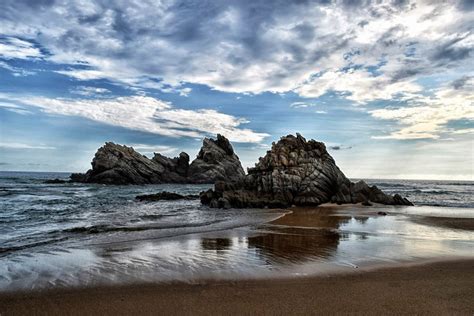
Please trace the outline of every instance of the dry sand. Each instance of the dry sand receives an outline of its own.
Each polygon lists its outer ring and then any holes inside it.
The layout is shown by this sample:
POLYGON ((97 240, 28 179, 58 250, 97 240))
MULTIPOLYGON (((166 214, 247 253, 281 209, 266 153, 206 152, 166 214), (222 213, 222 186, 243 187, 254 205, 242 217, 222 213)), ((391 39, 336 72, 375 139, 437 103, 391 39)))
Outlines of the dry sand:
POLYGON ((264 280, 225 282, 210 281, 199 284, 172 284, 140 285, 69 290, 61 290, 24 294, 0 294, 0 315, 7 315, 193 315, 234 315, 238 314, 267 315, 352 314, 376 315, 387 314, 474 315, 474 259, 381 269, 370 271, 362 271, 350 274, 299 278, 283 280, 264 280))

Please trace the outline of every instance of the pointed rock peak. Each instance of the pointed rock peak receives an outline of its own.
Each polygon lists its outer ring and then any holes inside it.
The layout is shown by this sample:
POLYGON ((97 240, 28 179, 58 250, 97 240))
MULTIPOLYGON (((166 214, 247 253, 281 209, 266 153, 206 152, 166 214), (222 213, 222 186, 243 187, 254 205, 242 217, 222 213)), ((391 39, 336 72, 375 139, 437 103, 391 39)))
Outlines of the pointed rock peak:
POLYGON ((225 137, 220 134, 217 134, 217 139, 207 138, 204 139, 203 144, 203 148, 216 146, 221 149, 228 155, 230 156, 234 154, 234 151, 232 146, 229 140, 225 137))
POLYGON ((217 140, 215 141, 213 141, 229 155, 232 155, 234 152, 233 148, 228 139, 220 134, 217 134, 217 140))
POLYGON ((296 138, 303 143, 306 143, 306 139, 299 133, 296 133, 296 138))

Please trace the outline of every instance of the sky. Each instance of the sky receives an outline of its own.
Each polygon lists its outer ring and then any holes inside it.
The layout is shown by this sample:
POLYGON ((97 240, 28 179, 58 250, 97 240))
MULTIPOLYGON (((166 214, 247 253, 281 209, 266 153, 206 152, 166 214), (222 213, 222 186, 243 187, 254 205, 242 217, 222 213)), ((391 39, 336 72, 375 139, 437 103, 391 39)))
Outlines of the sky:
POLYGON ((242 1, 70 0, 1 0, 0 8, 0 170, 85 172, 89 167, 95 151, 107 141, 125 144, 150 157, 157 152, 173 157, 184 151, 195 157, 204 139, 219 133, 229 138, 245 167, 250 167, 282 136, 298 132, 308 139, 323 141, 343 172, 350 178, 474 180, 474 1, 369 1, 357 0, 335 1, 268 1, 262 0, 242 1))

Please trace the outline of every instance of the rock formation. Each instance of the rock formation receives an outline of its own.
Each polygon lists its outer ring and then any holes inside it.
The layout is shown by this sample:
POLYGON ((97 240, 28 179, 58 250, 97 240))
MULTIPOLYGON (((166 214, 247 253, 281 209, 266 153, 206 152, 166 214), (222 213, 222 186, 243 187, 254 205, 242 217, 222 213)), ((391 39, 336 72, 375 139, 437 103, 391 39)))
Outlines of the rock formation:
POLYGON ((236 156, 230 143, 224 136, 217 135, 217 140, 205 138, 201 149, 196 159, 190 165, 189 155, 182 151, 178 157, 169 158, 157 153, 150 159, 140 154, 130 147, 119 145, 109 142, 97 150, 92 162, 92 168, 84 174, 71 174, 71 181, 77 182, 111 184, 139 184, 180 183, 213 183, 217 180, 237 180, 245 174, 238 157, 236 156))
POLYGON ((237 155, 235 153, 229 141, 224 137, 218 134, 216 140, 205 138, 201 149, 196 158, 189 167, 189 172, 188 176, 191 183, 206 183, 218 181, 236 181, 246 175, 237 155))
POLYGON ((214 189, 201 194, 201 202, 212 207, 287 207, 293 205, 317 205, 328 202, 339 203, 348 203, 371 202, 394 205, 412 205, 409 201, 398 195, 390 196, 385 194, 375 186, 369 186, 363 181, 353 183, 349 181, 336 165, 334 160, 328 153, 324 144, 313 140, 307 141, 300 135, 295 136, 291 135, 281 138, 279 142, 272 145, 272 149, 252 168, 248 168, 248 175, 234 182, 217 182, 214 189))

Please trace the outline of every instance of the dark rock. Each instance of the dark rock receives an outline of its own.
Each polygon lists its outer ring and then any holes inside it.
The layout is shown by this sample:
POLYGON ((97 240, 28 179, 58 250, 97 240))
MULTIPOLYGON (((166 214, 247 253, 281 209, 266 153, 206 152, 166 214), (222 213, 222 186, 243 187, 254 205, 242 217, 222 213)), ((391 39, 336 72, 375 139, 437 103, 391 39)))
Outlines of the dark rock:
POLYGON ((217 180, 236 180, 245 175, 238 157, 236 156, 230 143, 225 137, 217 134, 217 140, 205 138, 203 145, 197 157, 190 165, 189 160, 189 155, 184 152, 180 153, 179 157, 171 158, 156 153, 151 160, 137 152, 132 148, 108 142, 96 152, 92 162, 92 168, 85 174, 72 174, 70 177, 72 182, 79 182, 123 185, 128 184, 137 184, 182 183, 213 183, 217 180))
POLYGON ((376 213, 379 215, 385 216, 388 214, 386 212, 380 211, 376 213))
POLYGON ((324 144, 313 140, 307 141, 300 135, 296 136, 290 135, 281 138, 279 142, 272 145, 272 149, 252 168, 248 168, 248 175, 237 180, 223 183, 216 183, 215 189, 202 193, 201 198, 202 203, 215 207, 221 207, 222 205, 239 208, 248 207, 260 207, 280 208, 295 205, 301 206, 310 205, 317 205, 328 202, 340 204, 349 203, 366 203, 370 201, 383 204, 400 205, 412 205, 409 201, 399 196, 388 196, 375 186, 368 186, 363 180, 353 184, 340 170, 336 165, 334 160, 328 153, 324 144))
POLYGON ((191 164, 188 171, 189 181, 192 183, 213 183, 216 181, 236 181, 245 176, 245 173, 238 157, 235 153, 229 141, 224 137, 218 134, 216 140, 205 138, 203 142, 203 145, 196 158, 191 164))
POLYGON ((199 195, 183 195, 171 192, 164 191, 154 194, 144 195, 140 195, 136 196, 136 199, 140 201, 151 201, 170 200, 174 200, 187 199, 185 200, 199 199, 199 195))
POLYGON ((63 184, 69 182, 64 180, 63 180, 56 178, 57 179, 52 179, 44 181, 45 184, 63 184))
POLYGON ((109 184, 139 184, 162 183, 164 179, 168 180, 172 179, 176 182, 184 182, 184 179, 176 173, 169 172, 170 166, 166 163, 172 163, 167 161, 162 163, 156 162, 155 158, 151 160, 135 151, 133 148, 108 142, 96 152, 95 156, 92 162, 92 168, 86 174, 83 182, 109 184))
POLYGON ((70 181, 73 182, 86 182, 86 174, 82 173, 72 173, 70 176, 70 181))

